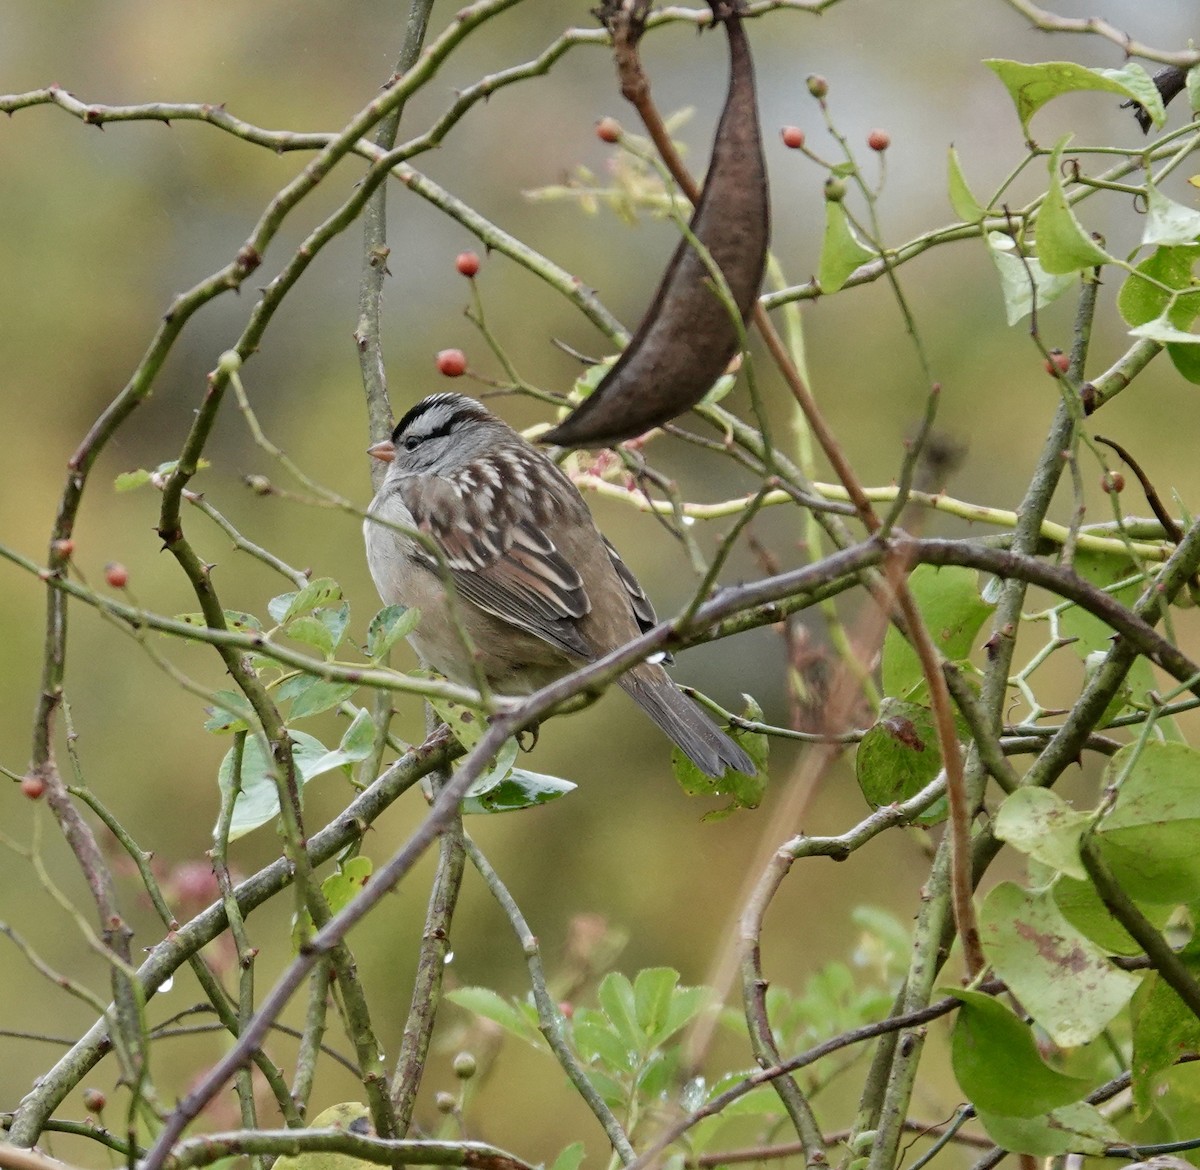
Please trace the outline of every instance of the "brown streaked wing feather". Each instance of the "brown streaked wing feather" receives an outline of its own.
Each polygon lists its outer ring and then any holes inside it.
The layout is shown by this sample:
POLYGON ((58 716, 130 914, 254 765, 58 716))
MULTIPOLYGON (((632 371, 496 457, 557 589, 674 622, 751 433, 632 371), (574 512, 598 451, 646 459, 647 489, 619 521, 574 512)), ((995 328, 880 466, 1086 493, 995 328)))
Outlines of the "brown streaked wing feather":
MULTIPOLYGON (((639 629, 644 633, 658 624, 658 619, 652 604, 637 580, 608 538, 602 535, 603 541, 617 575, 627 594, 639 629)), ((664 652, 660 661, 671 664, 674 660, 670 652, 664 652)))
MULTIPOLYGON (((474 498, 463 493, 452 479, 429 477, 420 483, 406 483, 401 491, 419 529, 429 534, 443 551, 456 590, 464 600, 574 656, 591 659, 595 650, 584 640, 575 623, 592 608, 578 572, 565 560, 545 533, 527 522, 520 522, 499 502, 488 517, 476 514, 467 529, 453 519, 474 506, 474 498)), ((438 567, 434 557, 417 553, 435 572, 438 567)))

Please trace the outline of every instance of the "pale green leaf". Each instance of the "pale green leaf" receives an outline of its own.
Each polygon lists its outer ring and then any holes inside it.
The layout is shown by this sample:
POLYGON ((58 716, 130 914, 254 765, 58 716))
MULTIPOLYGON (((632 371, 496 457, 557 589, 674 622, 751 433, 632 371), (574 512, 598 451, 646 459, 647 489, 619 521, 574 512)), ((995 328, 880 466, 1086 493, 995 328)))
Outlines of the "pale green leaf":
POLYGON ((1082 835, 1091 821, 1091 816, 1075 810, 1051 790, 1039 787, 1019 788, 1006 798, 997 813, 993 828, 997 837, 1056 871, 1081 880, 1086 879, 1086 872, 1080 859, 1079 844, 1082 835))
POLYGON ((558 1155, 550 1166, 548 1170, 579 1170, 585 1155, 585 1147, 583 1143, 577 1141, 566 1146, 558 1155))
POLYGON ((1060 175, 1062 153, 1071 136, 1067 135, 1060 140, 1051 154, 1048 163, 1050 179, 1049 189, 1037 213, 1036 228, 1037 253, 1043 268, 1050 274, 1068 274, 1110 263, 1112 259, 1091 237, 1079 223, 1067 199, 1060 175))
POLYGON ((1024 132, 1028 135, 1030 118, 1044 105, 1055 97, 1072 92, 1094 90, 1110 92, 1137 102, 1145 107, 1155 125, 1160 127, 1165 121, 1165 108, 1151 78, 1140 65, 1130 64, 1119 70, 1107 69, 1090 69, 1072 62, 1053 62, 1026 64, 1009 60, 991 59, 984 62, 998 77, 1008 90, 1015 105, 1024 132))
POLYGON ((122 473, 115 477, 114 484, 115 491, 124 492, 133 490, 150 482, 151 478, 151 472, 145 469, 138 469, 122 473))
POLYGON ((951 145, 948 155, 948 188, 951 205, 961 220, 968 223, 976 223, 983 219, 987 211, 976 199, 970 190, 962 170, 961 165, 956 149, 951 145))
POLYGON ((999 276, 1008 325, 1014 325, 1033 312, 1034 308, 1041 309, 1060 297, 1077 282, 1075 274, 1057 275, 1047 273, 1036 257, 1018 255, 1013 239, 1002 232, 989 232, 985 240, 999 276))
POLYGON ((306 614, 296 617, 287 623, 285 631, 289 638, 315 648, 325 658, 332 657, 334 646, 332 635, 326 625, 314 614, 306 614))
POLYGON ((1120 1143, 1121 1136, 1093 1104, 1078 1102, 1063 1106, 1039 1117, 1007 1117, 980 1110, 979 1118, 989 1136, 1001 1147, 1014 1153, 1050 1158, 1070 1153, 1079 1154, 1102 1155, 1110 1145, 1120 1143))
POLYGON ((1060 1047, 1078 1047, 1096 1038, 1129 1001, 1139 985, 1139 978, 1114 966, 1104 953, 1064 919, 1049 891, 1030 893, 1012 882, 1002 882, 987 895, 980 916, 980 933, 989 961, 1023 1007, 1060 1047))
POLYGON ((379 660, 395 642, 411 633, 416 627, 420 619, 420 610, 399 605, 390 605, 377 612, 368 626, 366 648, 367 656, 374 661, 379 660))
POLYGON ((1136 901, 1157 904, 1183 903, 1200 899, 1200 850, 1195 846, 1200 837, 1200 752, 1183 743, 1152 741, 1124 746, 1108 761, 1104 782, 1111 785, 1124 773, 1113 810, 1102 820, 1095 836, 1104 860, 1126 893, 1136 901))
POLYGON ((536 1047, 541 1047, 545 1044, 542 1035, 530 1023, 526 1015, 514 1004, 490 989, 479 987, 461 987, 444 992, 445 998, 476 1015, 493 1022, 512 1035, 536 1047))
POLYGON ((875 253, 860 241, 854 232, 844 206, 840 201, 825 200, 825 228, 817 276, 822 293, 833 293, 841 289, 852 273, 865 262, 875 258, 875 253))
POLYGON ((1200 212, 1169 199, 1160 192, 1148 178, 1146 182, 1147 198, 1147 213, 1144 220, 1142 242, 1143 246, 1194 244, 1200 235, 1200 212))
POLYGON ((306 688, 293 702, 288 715, 289 721, 311 716, 335 707, 355 693, 358 688, 356 684, 327 680, 319 680, 306 688))
MULTIPOLYGON (((311 1151, 296 1155, 283 1155, 274 1162, 274 1170, 371 1170, 374 1164, 351 1155, 329 1151, 311 1151)), ((349 1102, 332 1106, 318 1114, 310 1123, 313 1129, 335 1129, 363 1134, 373 1134, 368 1107, 358 1102, 349 1102)))

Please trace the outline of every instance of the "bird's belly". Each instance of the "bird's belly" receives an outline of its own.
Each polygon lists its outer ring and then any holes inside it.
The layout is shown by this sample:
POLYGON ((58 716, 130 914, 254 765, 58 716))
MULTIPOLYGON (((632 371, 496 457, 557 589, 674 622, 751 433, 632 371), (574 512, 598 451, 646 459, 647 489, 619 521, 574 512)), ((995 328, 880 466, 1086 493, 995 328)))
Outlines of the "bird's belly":
POLYGON ((474 646, 474 661, 464 646, 463 630, 451 620, 449 607, 444 600, 442 605, 422 609, 422 619, 409 640, 423 662, 444 674, 452 681, 464 686, 478 686, 477 669, 491 690, 497 694, 516 696, 527 695, 570 672, 578 664, 544 641, 479 610, 469 612, 461 623, 474 646), (503 653, 495 649, 503 645, 503 653))

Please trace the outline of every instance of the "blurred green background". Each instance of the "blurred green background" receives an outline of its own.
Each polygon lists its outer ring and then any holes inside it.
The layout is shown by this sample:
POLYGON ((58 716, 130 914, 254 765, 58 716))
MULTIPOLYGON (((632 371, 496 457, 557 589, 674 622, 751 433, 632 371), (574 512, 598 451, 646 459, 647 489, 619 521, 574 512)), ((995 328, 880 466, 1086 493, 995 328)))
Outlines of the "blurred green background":
MULTIPOLYGON (((0 543, 41 560, 71 451, 135 366, 171 297, 229 261, 274 193, 304 166, 303 154, 273 155, 201 124, 111 124, 101 132, 49 106, 0 120, 0 543)), ((820 17, 784 10, 752 22, 774 209, 774 248, 791 282, 806 281, 818 262, 824 174, 777 138, 783 124, 803 126, 817 151, 833 155, 804 76, 826 75, 834 119, 873 171, 864 136, 878 125, 893 135, 881 218, 890 244, 951 221, 944 162, 952 142, 976 191, 991 190, 1022 156, 1021 130, 985 56, 1120 65, 1110 43, 1036 35, 1001 0, 843 0, 820 17)), ((618 966, 673 965, 688 983, 708 980, 761 853, 800 828, 777 814, 801 753, 777 743, 769 795, 761 810, 710 823, 670 778, 668 744, 615 693, 585 713, 545 726, 530 766, 578 781, 578 792, 546 808, 470 826, 524 909, 553 971, 581 914, 600 915, 629 939, 618 966)), ((387 81, 402 37, 406 4, 84 2, 7 0, 0 7, 0 91, 18 92, 56 82, 88 102, 223 102, 235 115, 267 128, 335 131, 387 81)), ((482 214, 577 275, 633 327, 674 244, 672 227, 526 200, 523 191, 559 182, 581 162, 602 175, 611 153, 592 133, 599 116, 635 120, 618 95, 607 50, 581 46, 544 77, 502 91, 473 109, 438 151, 413 162, 482 214)), ((178 879, 207 871, 217 765, 229 742, 204 733, 202 703, 168 682, 138 645, 82 605, 72 607, 66 684, 85 778, 154 860, 183 917, 195 912, 178 879)), ((900 273, 943 391, 939 425, 969 451, 949 489, 971 501, 1016 506, 1058 395, 1023 327, 1007 329, 992 265, 978 240, 928 253, 900 273)), ((237 338, 256 296, 307 232, 348 194, 362 168, 351 158, 292 217, 241 294, 222 296, 191 321, 148 399, 103 453, 79 516, 76 565, 96 585, 108 561, 125 563, 138 602, 167 615, 197 608, 172 559, 158 552, 156 492, 114 493, 115 475, 175 458, 216 357, 237 338)), ((268 433, 314 478, 364 505, 370 496, 364 410, 354 346, 361 237, 356 226, 328 247, 284 304, 242 377, 268 433)), ((894 302, 881 283, 803 307, 808 357, 817 395, 865 483, 891 483, 927 392, 894 302)), ((469 295, 453 256, 477 241, 410 192, 392 184, 384 340, 396 412, 445 384, 432 367, 436 350, 459 345, 485 374, 501 374, 462 312, 469 295)), ((859 938, 849 908, 878 904, 908 923, 917 906, 929 839, 917 831, 886 834, 844 866, 811 860, 792 873, 768 916, 765 962, 770 979, 797 989, 824 961, 849 957, 859 938)), ((213 464, 194 483, 247 534, 292 563, 342 582, 358 640, 378 605, 353 517, 247 492, 243 474, 287 478, 253 443, 230 401, 207 453, 213 464)), ((597 1131, 550 1060, 509 1042, 482 1091, 475 1134, 538 1160, 580 1135, 598 1152, 597 1131)), ((565 390, 578 368, 550 339, 598 354, 606 343, 571 307, 506 258, 490 257, 479 278, 490 325, 526 379, 565 390)), ((1161 491, 1197 508, 1193 388, 1162 360, 1104 412, 1103 429, 1138 454, 1161 491)), ((467 83, 536 55, 565 26, 589 24, 588 4, 527 0, 472 37, 407 109, 402 138, 420 132, 467 83)), ((0 560, 0 764, 23 772, 43 647, 43 587, 0 560)), ((697 108, 683 132, 693 167, 702 169, 725 84, 724 42, 680 23, 649 36, 643 50, 661 109, 697 108)), ((378 1012, 381 1036, 392 1055, 402 1026, 430 871, 428 861, 351 940, 378 1012)), ((54 967, 107 996, 103 966, 21 857, 0 848, 0 915, 54 967)), ((732 707, 749 690, 777 722, 787 720, 783 647, 774 631, 683 654, 675 674, 732 707)), ((520 995, 525 988, 521 951, 479 882, 469 874, 455 926, 451 980, 520 995)), ((667 615, 695 584, 684 554, 652 519, 600 502, 597 517, 667 615)), ((34 976, 16 950, 0 945, 0 1027, 74 1037, 93 1022, 92 1010, 34 976)), ((227 607, 257 612, 287 586, 192 511, 184 517, 227 607)), ((1138 142, 1138 128, 1107 94, 1057 101, 1033 122, 1039 141, 1138 142)), ((6 837, 41 850, 52 878, 89 918, 87 894, 48 813, 11 786, 0 816, 6 837)), ((1184 5, 1092 0, 1057 7, 1063 15, 1102 14, 1151 44, 1181 47, 1196 30, 1184 5)), ((654 453, 691 499, 716 500, 754 489, 745 472, 665 442, 654 453)), ((841 765, 826 779, 802 823, 807 832, 842 832, 865 812, 850 770, 841 765)), ((0 1038, 0 1110, 10 1108, 60 1050, 50 1043, 0 1038)), ((225 1047, 219 1035, 159 1045, 154 1069, 167 1100, 225 1047)), ((289 958, 287 899, 250 919, 264 988, 289 958)), ((1085 220, 1119 255, 1136 244, 1140 225, 1124 197, 1089 202, 1085 220)), ((803 562, 801 516, 779 508, 753 528, 785 565, 803 562)), ((365 851, 382 862, 422 815, 415 796, 398 803, 367 837, 365 851)), ((114 853, 124 907, 144 948, 162 935, 135 877, 114 853)), ((1105 289, 1089 372, 1103 370, 1128 342, 1105 289)), ((326 775, 307 795, 309 825, 323 825, 349 799, 346 784, 326 775)), ((210 687, 224 684, 211 651, 161 644, 175 664, 210 687)), ((247 874, 277 854, 277 838, 264 829, 233 848, 236 867, 247 874)), ((199 1001, 199 991, 185 974, 152 1007, 155 1020, 199 1001)), ((1043 337, 1069 349, 1072 306, 1064 300, 1042 316, 1043 337)), ((356 1093, 351 1077, 334 1071, 318 1084, 313 1111, 356 1093)), ((830 1129, 847 1121, 855 1076, 821 1117, 830 1129)), ((499 410, 520 426, 547 417, 534 403, 500 402, 499 410)), ((940 1117, 955 1103, 935 1078, 918 1107, 940 1117)), ((1109 515, 1096 468, 1085 468, 1091 519, 1109 515)), ((765 374, 781 435, 792 418, 783 386, 765 374)), ((1047 689, 1078 685, 1077 662, 1052 663, 1047 689)), ((450 1084, 448 1048, 432 1061, 428 1089, 450 1084)), ((401 701, 400 733, 419 736, 420 708, 401 701)), ((732 582, 759 571, 745 550, 724 571, 732 582)), ((1036 166, 1013 198, 1021 203, 1045 180, 1036 166)), ((55 1152, 94 1162, 96 1153, 63 1139, 55 1152)), ((435 5, 432 30, 444 28, 457 5, 435 5)), ((961 525, 930 515, 928 532, 961 532, 961 525)), ((109 1063, 87 1081, 112 1090, 109 1063)), ((730 1044, 727 1060, 748 1067, 749 1055, 730 1044)), ((332 715, 310 729, 335 740, 332 715)), ((427 1093, 419 1116, 435 1124, 427 1093)), ((77 1093, 62 1112, 81 1116, 77 1093)))

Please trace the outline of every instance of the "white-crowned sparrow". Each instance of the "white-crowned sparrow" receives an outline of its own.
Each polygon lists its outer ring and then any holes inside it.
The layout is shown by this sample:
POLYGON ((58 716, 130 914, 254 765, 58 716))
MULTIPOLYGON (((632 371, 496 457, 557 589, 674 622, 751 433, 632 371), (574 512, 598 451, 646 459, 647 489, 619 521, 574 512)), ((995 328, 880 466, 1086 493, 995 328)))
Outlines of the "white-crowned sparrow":
MULTIPOLYGON (((363 523, 369 568, 383 601, 420 609, 421 619, 410 640, 422 660, 459 684, 475 685, 477 669, 498 695, 525 695, 625 643, 656 622, 654 611, 637 581, 596 526, 577 488, 553 462, 475 400, 451 392, 426 397, 406 413, 389 439, 373 446, 369 453, 390 465, 368 513, 388 523, 363 523), (428 534, 442 552, 444 568, 430 552, 391 525, 428 534), (460 631, 464 628, 476 651, 473 665, 460 631), (443 574, 449 572, 457 602, 449 601, 443 574)), ((620 685, 703 772, 717 777, 728 767, 753 774, 751 758, 675 687, 661 665, 644 661, 620 676, 620 685)))

